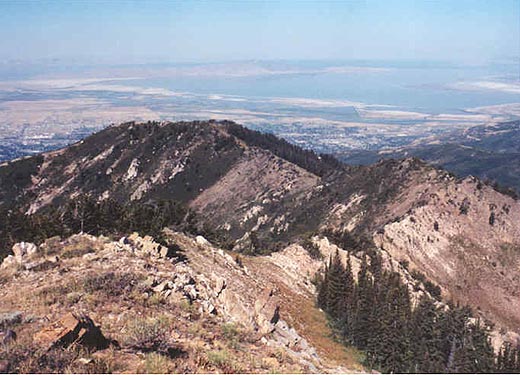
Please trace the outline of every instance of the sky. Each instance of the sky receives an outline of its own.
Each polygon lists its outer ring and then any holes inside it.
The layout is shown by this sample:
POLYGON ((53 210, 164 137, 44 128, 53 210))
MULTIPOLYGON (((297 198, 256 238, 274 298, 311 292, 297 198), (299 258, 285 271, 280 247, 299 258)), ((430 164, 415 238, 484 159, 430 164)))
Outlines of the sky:
POLYGON ((520 61, 520 0, 481 1, 477 0, 415 1, 408 0, 354 1, 121 1, 45 1, 1 0, 0 5, 0 60, 81 59, 114 63, 159 62, 206 62, 240 60, 323 60, 328 59, 341 60, 360 59, 383 60, 428 60, 458 62, 473 64, 520 61))

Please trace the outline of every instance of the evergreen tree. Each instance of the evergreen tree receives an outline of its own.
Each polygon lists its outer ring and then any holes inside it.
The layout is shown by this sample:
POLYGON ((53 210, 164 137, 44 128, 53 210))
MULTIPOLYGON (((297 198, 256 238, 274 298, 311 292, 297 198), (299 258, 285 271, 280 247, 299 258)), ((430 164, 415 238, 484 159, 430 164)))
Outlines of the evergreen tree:
POLYGON ((443 344, 439 322, 439 312, 433 301, 428 296, 423 295, 412 315, 410 331, 412 355, 413 359, 411 372, 432 373, 444 372, 445 368, 444 357, 442 349, 443 344))
POLYGON ((341 326, 341 333, 343 340, 347 342, 352 343, 352 333, 354 325, 355 315, 356 299, 355 286, 355 282, 354 277, 352 271, 352 266, 350 256, 348 253, 344 274, 344 283, 345 287, 344 298, 342 305, 341 326))
POLYGON ((353 325, 352 336, 352 340, 357 347, 362 350, 366 349, 369 341, 372 336, 373 322, 373 306, 375 299, 372 277, 368 274, 368 268, 367 257, 364 255, 358 275, 358 282, 355 290, 356 298, 355 315, 353 325))
POLYGON ((345 282, 346 282, 345 271, 338 251, 337 249, 334 256, 332 259, 328 272, 328 290, 327 295, 326 310, 333 319, 337 321, 341 320, 347 288, 345 282))

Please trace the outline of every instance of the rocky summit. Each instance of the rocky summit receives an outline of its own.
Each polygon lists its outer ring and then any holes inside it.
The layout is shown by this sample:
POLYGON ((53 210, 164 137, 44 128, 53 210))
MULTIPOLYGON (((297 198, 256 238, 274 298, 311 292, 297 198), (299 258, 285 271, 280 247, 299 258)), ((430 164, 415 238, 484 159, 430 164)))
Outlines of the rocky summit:
POLYGON ((515 368, 520 324, 520 202, 471 176, 463 179, 413 158, 381 161, 367 166, 348 166, 331 157, 304 150, 274 136, 256 132, 229 121, 127 123, 110 127, 66 148, 4 163, 0 167, 1 253, 0 280, 0 325, 5 338, 0 364, 10 372, 359 372, 374 369, 387 372, 438 372, 470 369, 471 355, 489 355, 490 362, 475 369, 489 371, 515 368), (431 357, 415 351, 420 344, 401 349, 405 356, 386 355, 376 341, 391 340, 393 330, 408 334, 398 341, 409 343, 429 330, 425 325, 432 313, 432 333, 442 316, 457 322, 458 306, 464 306, 461 340, 439 328, 440 358, 433 367, 431 357), (380 309, 363 310, 365 301, 380 309), (374 337, 364 337, 367 330, 374 331, 374 337))

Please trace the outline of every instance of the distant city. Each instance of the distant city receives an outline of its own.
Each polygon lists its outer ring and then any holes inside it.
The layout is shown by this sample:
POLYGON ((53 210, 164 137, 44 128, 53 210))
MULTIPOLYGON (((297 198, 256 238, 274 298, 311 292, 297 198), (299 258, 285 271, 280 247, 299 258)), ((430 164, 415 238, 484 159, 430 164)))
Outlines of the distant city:
POLYGON ((491 124, 520 118, 520 84, 514 78, 515 64, 477 66, 463 66, 439 64, 357 61, 303 62, 267 62, 248 61, 216 64, 163 64, 108 66, 85 66, 68 72, 62 67, 57 70, 51 62, 40 66, 29 65, 25 71, 20 63, 4 62, 1 70, 0 95, 0 160, 7 160, 65 146, 109 125, 129 121, 230 119, 254 129, 273 133, 303 147, 334 154, 353 151, 384 151, 410 145, 473 126, 491 124))

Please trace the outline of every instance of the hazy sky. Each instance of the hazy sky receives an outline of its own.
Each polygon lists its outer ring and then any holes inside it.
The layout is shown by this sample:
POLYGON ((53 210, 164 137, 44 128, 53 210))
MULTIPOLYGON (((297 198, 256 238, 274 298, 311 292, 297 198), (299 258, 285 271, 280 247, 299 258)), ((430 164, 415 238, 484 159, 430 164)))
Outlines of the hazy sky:
POLYGON ((116 63, 147 61, 211 61, 257 59, 412 59, 483 63, 490 61, 520 60, 520 0, 471 1, 457 0, 435 1, 240 1, 79 1, 15 1, 1 0, 0 5, 0 59, 79 58, 97 59, 116 63))

